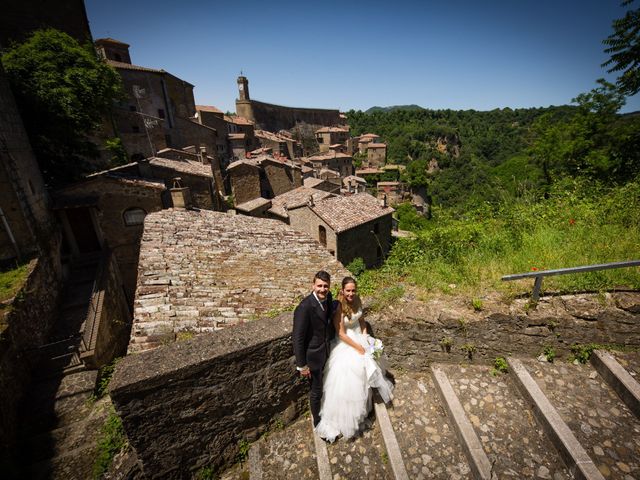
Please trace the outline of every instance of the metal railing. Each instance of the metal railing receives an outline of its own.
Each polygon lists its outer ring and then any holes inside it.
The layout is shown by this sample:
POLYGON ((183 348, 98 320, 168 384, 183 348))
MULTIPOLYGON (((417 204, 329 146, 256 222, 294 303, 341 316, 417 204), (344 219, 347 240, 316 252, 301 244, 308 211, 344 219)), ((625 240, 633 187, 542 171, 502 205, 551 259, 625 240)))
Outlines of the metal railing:
POLYGON ((611 263, 583 266, 550 270, 539 271, 507 275, 506 275, 501 278, 502 281, 509 281, 527 278, 535 278, 534 286, 532 294, 532 301, 537 302, 540 296, 540 292, 542 285, 543 278, 546 276, 559 275, 575 273, 582 273, 610 269, 640 266, 640 260, 633 260, 631 261, 615 262, 611 263))
POLYGON ((102 309, 106 279, 109 273, 111 258, 111 252, 107 249, 103 254, 97 269, 93 285, 82 337, 82 342, 81 351, 89 351, 94 349, 96 344, 99 321, 102 309))

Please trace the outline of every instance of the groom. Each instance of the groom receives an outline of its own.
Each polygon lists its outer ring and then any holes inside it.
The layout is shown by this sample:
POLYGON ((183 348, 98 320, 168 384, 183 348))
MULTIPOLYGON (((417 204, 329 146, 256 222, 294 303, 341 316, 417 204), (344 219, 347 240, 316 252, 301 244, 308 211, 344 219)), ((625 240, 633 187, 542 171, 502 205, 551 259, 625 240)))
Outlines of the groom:
POLYGON ((311 382, 310 399, 310 407, 313 418, 314 428, 319 422, 323 383, 323 369, 329 354, 329 343, 335 334, 332 318, 333 314, 332 296, 330 290, 330 275, 325 271, 320 271, 313 277, 313 289, 310 295, 303 299, 294 311, 294 319, 292 339, 297 369, 302 377, 309 378, 311 382))

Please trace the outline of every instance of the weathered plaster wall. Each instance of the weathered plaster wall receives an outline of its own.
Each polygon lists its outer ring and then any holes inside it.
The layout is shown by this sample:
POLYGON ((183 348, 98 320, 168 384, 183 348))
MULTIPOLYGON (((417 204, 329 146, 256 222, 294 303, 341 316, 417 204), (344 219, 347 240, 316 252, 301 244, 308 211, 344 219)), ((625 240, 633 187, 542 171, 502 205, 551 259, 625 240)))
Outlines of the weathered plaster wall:
POLYGON ((255 440, 277 419, 287 424, 298 416, 306 403, 306 386, 297 379, 291 341, 292 313, 286 313, 277 318, 257 320, 220 331, 213 335, 205 335, 127 357, 118 363, 110 388, 111 396, 129 439, 143 465, 144 472, 149 478, 186 479, 194 472, 206 465, 217 469, 232 462, 238 450, 240 440, 255 440))
POLYGON ((372 221, 358 226, 339 234, 337 244, 337 259, 347 266, 354 258, 361 257, 369 268, 380 263, 383 258, 387 255, 390 247, 389 242, 391 238, 392 222, 392 218, 390 214, 372 221), (377 225, 378 233, 374 233, 376 226, 377 225), (378 255, 378 248, 380 248, 380 255, 378 255))

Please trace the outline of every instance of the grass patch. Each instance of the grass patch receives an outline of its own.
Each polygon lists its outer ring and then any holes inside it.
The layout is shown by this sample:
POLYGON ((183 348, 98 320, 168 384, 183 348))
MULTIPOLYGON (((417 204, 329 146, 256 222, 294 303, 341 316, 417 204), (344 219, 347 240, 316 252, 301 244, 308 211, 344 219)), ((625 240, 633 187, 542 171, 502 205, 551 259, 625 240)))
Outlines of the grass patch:
MULTIPOLYGON (((560 182, 552 188, 548 199, 526 197, 495 205, 479 205, 477 210, 463 213, 434 208, 434 218, 415 231, 415 237, 397 239, 384 266, 363 272, 359 286, 362 293, 376 295, 382 290, 402 282, 414 285, 426 291, 463 295, 473 299, 481 299, 487 291, 496 291, 510 298, 532 292, 533 279, 505 282, 500 281, 503 275, 636 259, 640 257, 640 178, 619 187, 605 187, 582 180, 560 182)), ((603 271, 546 277, 542 290, 566 293, 611 291, 620 288, 640 289, 640 268, 623 268, 603 271)), ((473 306, 476 310, 483 308, 477 300, 473 306)))
MULTIPOLYGON (((29 273, 29 264, 25 263, 8 270, 0 271, 0 302, 3 302, 14 297, 23 285, 27 278, 29 273)), ((0 310, 2 307, 0 304, 0 310)))
POLYGON ((93 478, 97 480, 102 477, 109 468, 116 454, 120 452, 126 445, 126 439, 124 429, 120 417, 112 410, 106 420, 101 430, 98 442, 98 455, 94 463, 93 472, 93 478))

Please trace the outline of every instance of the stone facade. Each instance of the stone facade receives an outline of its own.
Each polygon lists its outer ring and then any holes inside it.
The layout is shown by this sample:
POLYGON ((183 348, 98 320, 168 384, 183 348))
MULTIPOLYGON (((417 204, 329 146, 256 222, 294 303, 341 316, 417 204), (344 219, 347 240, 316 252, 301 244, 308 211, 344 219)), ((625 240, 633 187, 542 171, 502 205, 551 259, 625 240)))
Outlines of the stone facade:
POLYGON ((289 130, 302 123, 321 126, 341 125, 345 122, 338 110, 289 107, 266 103, 250 99, 247 77, 238 77, 239 97, 236 101, 236 113, 240 116, 254 122, 259 129, 275 132, 282 130, 289 130))
POLYGON ((239 205, 261 197, 262 192, 261 190, 260 167, 254 162, 246 160, 239 160, 228 166, 227 171, 230 176, 235 205, 239 205))
POLYGON ((316 271, 325 269, 338 278, 347 273, 340 263, 306 235, 302 234, 281 222, 202 210, 194 211, 169 209, 147 215, 141 246, 137 288, 134 304, 135 312, 129 352, 133 352, 150 349, 184 335, 211 332, 227 326, 250 321, 270 311, 292 308, 310 287, 311 279, 316 271))
POLYGON ((377 182, 377 199, 383 200, 386 198, 387 203, 391 205, 396 205, 402 203, 405 199, 405 194, 410 198, 410 194, 406 189, 406 185, 401 182, 391 182, 377 182))
POLYGON ((346 177, 354 173, 353 162, 353 158, 349 155, 333 151, 330 152, 309 157, 305 160, 312 165, 318 176, 321 169, 327 169, 335 171, 342 177, 346 177))
POLYGON ((255 133, 256 137, 262 146, 262 148, 270 148, 272 152, 279 156, 291 159, 299 157, 302 155, 302 148, 299 142, 295 141, 294 139, 281 134, 274 133, 263 130, 256 130, 255 133))
POLYGON ((74 225, 73 220, 78 216, 68 217, 77 208, 92 208, 96 221, 99 235, 114 253, 121 271, 125 289, 131 301, 135 290, 140 240, 143 229, 142 218, 128 220, 130 214, 140 210, 143 215, 163 209, 163 196, 166 190, 164 184, 135 178, 120 177, 112 173, 90 175, 83 181, 73 184, 55 192, 55 198, 60 217, 63 223, 68 243, 80 230, 96 228, 94 224, 74 225))
POLYGON ((341 262, 346 265, 358 257, 362 258, 368 267, 379 264, 387 254, 390 248, 393 209, 381 206, 379 201, 374 197, 366 193, 347 196, 331 196, 288 211, 291 226, 307 233, 322 244, 341 262))
POLYGON ((280 158, 278 159, 268 155, 262 155, 255 158, 235 161, 227 169, 231 178, 232 189, 236 205, 240 205, 260 197, 269 199, 303 185, 301 169, 297 164, 280 158))
POLYGON ((39 241, 45 241, 54 225, 48 206, 48 199, 43 180, 11 91, 5 77, 4 70, 0 67, 0 210, 3 220, 0 221, 0 263, 19 257, 27 257, 37 251, 39 241))
POLYGON ((333 146, 337 144, 343 145, 346 150, 346 145, 349 138, 349 127, 324 127, 316 131, 316 138, 321 153, 328 152, 331 148, 333 146))
POLYGON ((301 170, 298 166, 288 162, 280 161, 267 157, 262 160, 261 165, 265 174, 269 187, 269 199, 303 185, 302 182, 301 170))
POLYGON ((377 167, 384 166, 386 162, 386 144, 382 143, 370 143, 367 149, 367 160, 369 167, 377 167))
MULTIPOLYGON (((127 356, 119 362, 110 385, 110 395, 123 424, 129 442, 134 447, 147 478, 183 479, 192 477, 205 466, 219 471, 233 463, 241 440, 254 441, 278 422, 288 424, 297 418, 305 408, 307 401, 307 387, 297 379, 291 339, 292 315, 288 313, 272 319, 265 318, 207 335, 163 346, 155 350, 127 356)), ((310 278, 304 284, 310 287, 310 278)), ((263 281, 258 287, 267 286, 263 281)))

